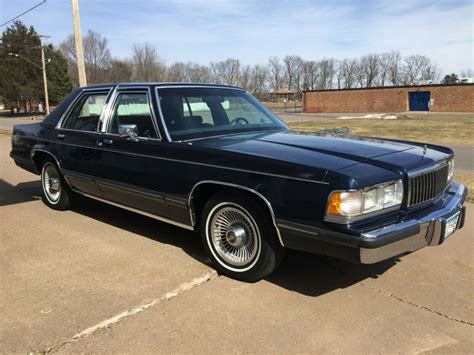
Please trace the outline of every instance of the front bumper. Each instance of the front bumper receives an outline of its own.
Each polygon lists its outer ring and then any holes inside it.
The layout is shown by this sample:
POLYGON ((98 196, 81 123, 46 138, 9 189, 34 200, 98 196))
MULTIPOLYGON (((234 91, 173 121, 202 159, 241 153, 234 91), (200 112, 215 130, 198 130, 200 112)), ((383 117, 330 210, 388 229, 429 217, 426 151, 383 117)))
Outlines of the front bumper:
POLYGON ((365 264, 371 264, 423 248, 427 246, 440 245, 444 240, 442 235, 444 224, 448 218, 460 211, 460 217, 456 229, 463 228, 465 216, 465 206, 463 205, 467 195, 467 190, 462 184, 452 183, 446 192, 439 207, 428 212, 419 211, 406 219, 380 228, 364 232, 357 236, 291 223, 283 222, 278 224, 285 246, 291 249, 303 250, 331 256, 365 264))

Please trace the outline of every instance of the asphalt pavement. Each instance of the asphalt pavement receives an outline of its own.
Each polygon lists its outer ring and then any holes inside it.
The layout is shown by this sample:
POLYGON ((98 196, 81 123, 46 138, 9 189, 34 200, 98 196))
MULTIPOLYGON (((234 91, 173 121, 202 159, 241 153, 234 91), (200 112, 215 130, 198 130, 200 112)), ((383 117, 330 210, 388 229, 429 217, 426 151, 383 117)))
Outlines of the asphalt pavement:
POLYGON ((441 246, 427 248, 400 258, 370 266, 357 265, 302 252, 289 252, 281 267, 267 279, 249 285, 215 274, 204 253, 197 235, 142 216, 91 200, 83 200, 70 211, 60 212, 49 209, 40 200, 39 178, 16 167, 9 158, 9 138, 0 138, 0 315, 0 353, 20 352, 141 353, 271 353, 423 353, 448 354, 471 353, 474 348, 474 285, 472 276, 474 268, 474 206, 469 204, 465 228, 457 232, 441 246))

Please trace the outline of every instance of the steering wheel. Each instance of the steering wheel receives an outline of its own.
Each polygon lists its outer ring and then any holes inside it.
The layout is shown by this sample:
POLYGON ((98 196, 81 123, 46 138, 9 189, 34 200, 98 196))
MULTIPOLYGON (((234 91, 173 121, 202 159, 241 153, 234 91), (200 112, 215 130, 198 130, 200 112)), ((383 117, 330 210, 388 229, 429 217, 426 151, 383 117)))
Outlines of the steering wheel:
POLYGON ((236 125, 249 124, 249 122, 246 118, 242 117, 239 117, 232 119, 230 122, 231 125, 236 125))

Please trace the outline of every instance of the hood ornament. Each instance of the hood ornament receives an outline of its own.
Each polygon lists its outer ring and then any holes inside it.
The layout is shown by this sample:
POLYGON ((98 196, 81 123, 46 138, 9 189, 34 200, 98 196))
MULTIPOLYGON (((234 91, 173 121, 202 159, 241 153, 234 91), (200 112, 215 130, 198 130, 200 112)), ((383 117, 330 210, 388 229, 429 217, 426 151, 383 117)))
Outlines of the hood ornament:
POLYGON ((427 145, 425 144, 423 148, 423 155, 425 156, 427 152, 427 145))

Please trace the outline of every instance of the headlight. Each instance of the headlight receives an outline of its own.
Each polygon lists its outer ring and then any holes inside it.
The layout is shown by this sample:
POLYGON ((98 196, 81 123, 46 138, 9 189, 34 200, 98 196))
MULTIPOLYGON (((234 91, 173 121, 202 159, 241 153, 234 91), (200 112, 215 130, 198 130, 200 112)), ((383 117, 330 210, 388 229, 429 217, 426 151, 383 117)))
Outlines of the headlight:
POLYGON ((338 223, 348 223, 362 218, 366 215, 389 208, 398 206, 402 203, 403 197, 403 184, 401 180, 379 185, 355 191, 336 191, 330 194, 326 211, 326 220, 338 223))
POLYGON ((447 180, 449 183, 452 179, 454 174, 454 160, 453 158, 449 160, 448 161, 448 166, 447 164, 448 169, 447 180))

